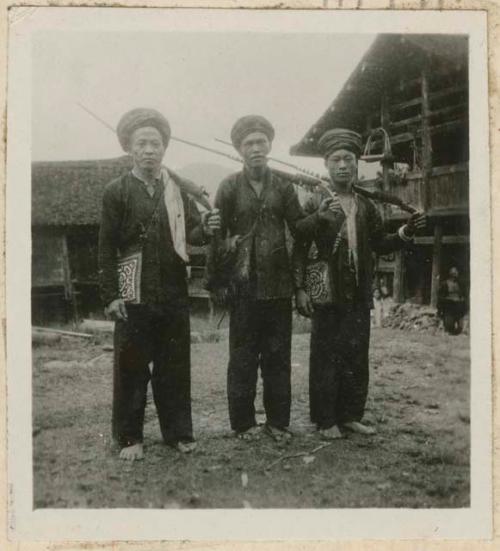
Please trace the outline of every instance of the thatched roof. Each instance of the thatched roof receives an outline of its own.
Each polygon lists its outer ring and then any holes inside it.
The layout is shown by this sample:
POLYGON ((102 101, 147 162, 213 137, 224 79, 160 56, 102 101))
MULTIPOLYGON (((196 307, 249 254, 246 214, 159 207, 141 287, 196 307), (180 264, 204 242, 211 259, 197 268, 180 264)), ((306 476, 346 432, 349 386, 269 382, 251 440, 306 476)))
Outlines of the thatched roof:
POLYGON ((32 225, 43 226, 95 225, 100 221, 102 195, 105 185, 132 165, 129 156, 123 156, 118 158, 102 160, 70 161, 36 162, 32 163, 32 225))
MULTIPOLYGON (((107 183, 117 177, 132 166, 130 156, 124 156, 117 158, 100 160, 32 162, 32 226, 56 226, 60 227, 73 226, 97 226, 100 222, 103 190, 107 183)), ((206 255, 206 247, 188 245, 188 254, 193 255, 206 255)))
POLYGON ((441 35, 381 34, 375 40, 332 103, 325 112, 306 134, 299 143, 291 147, 290 153, 294 155, 311 156, 321 156, 316 145, 319 138, 326 130, 336 127, 347 127, 362 133, 365 129, 367 116, 380 110, 383 89, 397 90, 404 81, 410 81, 419 77, 424 63, 428 65, 434 79, 445 79, 458 72, 467 72, 467 63, 468 41, 466 36, 452 35, 441 35))

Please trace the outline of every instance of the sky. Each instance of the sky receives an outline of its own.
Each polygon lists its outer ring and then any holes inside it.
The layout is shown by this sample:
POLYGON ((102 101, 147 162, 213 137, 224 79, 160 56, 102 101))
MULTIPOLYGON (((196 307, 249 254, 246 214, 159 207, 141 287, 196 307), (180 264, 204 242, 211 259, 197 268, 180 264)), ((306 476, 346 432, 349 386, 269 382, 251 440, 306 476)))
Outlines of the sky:
MULTIPOLYGON (((329 106, 375 37, 367 34, 321 34, 230 32, 195 33, 191 32, 84 32, 43 31, 35 34, 32 53, 32 160, 70 160, 111 158, 122 154, 115 134, 95 120, 78 106, 79 101, 114 128, 125 111, 140 106, 157 108, 169 119, 173 135, 233 154, 232 148, 213 141, 217 138, 229 141, 231 127, 240 115, 259 114, 269 119, 277 131, 271 155, 311 169, 322 169, 322 160, 288 156, 289 147, 298 142, 329 106)), ((238 171, 239 165, 233 161, 171 141, 164 162, 175 170, 192 163, 216 163, 238 171)))

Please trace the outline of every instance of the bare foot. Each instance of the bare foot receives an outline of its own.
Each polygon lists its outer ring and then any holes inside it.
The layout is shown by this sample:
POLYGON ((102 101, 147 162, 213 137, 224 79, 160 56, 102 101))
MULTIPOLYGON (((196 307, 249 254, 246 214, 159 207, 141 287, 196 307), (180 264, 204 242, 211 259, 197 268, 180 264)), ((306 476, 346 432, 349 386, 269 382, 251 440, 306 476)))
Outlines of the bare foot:
POLYGON ((179 452, 184 453, 190 453, 196 449, 197 445, 198 444, 194 441, 187 441, 185 442, 179 441, 176 446, 176 448, 179 452))
POLYGON ((359 422, 354 421, 352 422, 344 423, 344 427, 356 433, 366 435, 372 435, 376 434, 376 429, 373 427, 365 425, 359 422))
POLYGON ((143 447, 143 443, 139 443, 123 448, 120 452, 119 457, 124 460, 131 461, 144 459, 143 447))
POLYGON ((320 435, 323 440, 332 440, 339 439, 343 438, 343 435, 339 429, 338 426, 335 425, 327 429, 320 429, 319 431, 320 435))

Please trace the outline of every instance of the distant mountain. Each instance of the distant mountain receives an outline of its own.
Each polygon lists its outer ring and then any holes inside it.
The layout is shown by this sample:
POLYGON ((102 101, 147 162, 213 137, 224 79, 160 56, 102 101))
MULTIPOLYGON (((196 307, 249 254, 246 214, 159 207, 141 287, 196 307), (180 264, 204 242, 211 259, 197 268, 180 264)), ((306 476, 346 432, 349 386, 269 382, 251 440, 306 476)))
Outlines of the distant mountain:
POLYGON ((210 200, 213 201, 219 184, 226 176, 239 170, 239 166, 235 164, 234 169, 223 166, 213 163, 191 163, 178 170, 178 174, 187 178, 204 187, 210 195, 210 200))

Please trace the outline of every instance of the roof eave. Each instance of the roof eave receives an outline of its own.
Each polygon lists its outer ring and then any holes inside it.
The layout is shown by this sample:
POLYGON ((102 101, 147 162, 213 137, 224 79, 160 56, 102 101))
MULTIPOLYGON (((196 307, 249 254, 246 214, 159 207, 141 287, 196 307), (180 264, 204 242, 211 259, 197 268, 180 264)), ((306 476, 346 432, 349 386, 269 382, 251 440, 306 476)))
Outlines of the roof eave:
MULTIPOLYGON (((317 137, 314 131, 319 127, 328 126, 328 121, 334 124, 336 118, 342 120, 346 117, 342 106, 339 111, 338 107, 346 103, 347 96, 360 85, 360 79, 370 78, 369 73, 363 75, 365 68, 369 68, 374 59, 381 55, 384 49, 391 47, 391 41, 396 37, 402 37, 398 34, 383 34, 378 35, 361 59, 334 100, 320 118, 314 123, 301 140, 290 148, 290 155, 316 157, 321 155, 316 149, 315 145, 317 137)), ((423 49, 419 41, 420 35, 408 35, 403 38, 408 39, 415 49, 423 49)), ((464 55, 461 51, 457 55, 464 55)))

